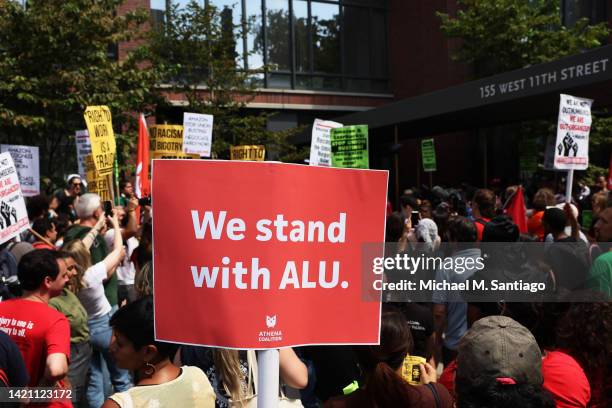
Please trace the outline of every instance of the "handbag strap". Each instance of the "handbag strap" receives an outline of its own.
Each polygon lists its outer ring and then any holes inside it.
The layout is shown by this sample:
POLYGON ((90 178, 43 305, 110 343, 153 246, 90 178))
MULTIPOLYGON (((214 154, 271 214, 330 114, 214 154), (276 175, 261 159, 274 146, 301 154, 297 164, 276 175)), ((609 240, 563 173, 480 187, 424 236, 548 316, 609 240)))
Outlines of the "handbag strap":
POLYGON ((429 384, 425 384, 430 390, 434 396, 436 408, 442 408, 440 397, 435 387, 432 383, 427 383, 429 384))

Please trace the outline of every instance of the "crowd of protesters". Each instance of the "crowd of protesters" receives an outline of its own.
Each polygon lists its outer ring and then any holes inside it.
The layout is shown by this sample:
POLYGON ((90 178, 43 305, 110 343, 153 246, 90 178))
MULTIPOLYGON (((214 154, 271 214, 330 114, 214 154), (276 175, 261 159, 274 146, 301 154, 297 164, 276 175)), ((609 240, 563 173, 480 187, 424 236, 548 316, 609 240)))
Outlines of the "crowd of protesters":
MULTIPOLYGON (((555 302, 467 301, 448 291, 435 291, 427 301, 394 298, 391 293, 382 308, 380 346, 314 346, 280 350, 281 399, 289 406, 320 407, 556 407, 609 407, 612 400, 612 305, 612 197, 603 177, 593 187, 579 183, 570 204, 557 186, 473 188, 416 188, 405 191, 395 212, 388 205, 386 239, 395 253, 438 252, 446 245, 445 257, 479 257, 482 243, 549 242, 545 259, 522 259, 522 263, 552 286, 555 302), (508 209, 521 192, 527 208, 524 231, 508 209), (412 382, 404 378, 408 359, 421 358, 413 367, 412 382), (569 252, 557 244, 577 243, 569 252), (573 272, 571 278, 560 272, 569 267, 573 272)), ((112 407, 254 407, 256 359, 255 352, 180 345, 155 341, 153 325, 151 201, 136 199, 130 181, 121 182, 121 196, 110 212, 97 194, 87 193, 82 178, 71 174, 65 186, 50 196, 29 197, 27 206, 31 227, 19 240, 0 245, 0 327, 17 324, 18 329, 0 330, 0 384, 9 387, 52 387, 71 391, 71 398, 49 402, 45 406, 112 407)), ((479 271, 469 267, 459 274, 446 270, 431 271, 431 279, 459 283, 478 277, 479 271)), ((501 272, 516 272, 517 259, 503 253, 494 261, 501 272)), ((387 281, 402 278, 400 270, 385 275, 387 281)))

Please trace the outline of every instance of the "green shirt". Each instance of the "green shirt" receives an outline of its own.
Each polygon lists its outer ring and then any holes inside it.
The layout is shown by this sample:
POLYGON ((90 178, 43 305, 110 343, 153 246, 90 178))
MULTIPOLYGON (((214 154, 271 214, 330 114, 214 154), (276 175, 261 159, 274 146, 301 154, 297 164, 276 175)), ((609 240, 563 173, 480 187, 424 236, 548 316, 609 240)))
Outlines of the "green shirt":
POLYGON ((70 329, 71 343, 81 343, 89 340, 88 317, 86 312, 79 300, 69 289, 64 288, 62 294, 52 298, 49 302, 49 306, 64 314, 69 321, 70 325, 70 329))
MULTIPOLYGON (((99 262, 103 261, 108 254, 108 249, 105 241, 103 235, 98 234, 90 249, 91 259, 91 264, 94 265, 99 262)), ((113 274, 104 284, 105 288, 105 294, 111 306, 114 306, 118 304, 118 286, 117 275, 113 274)), ((64 237, 64 242, 66 243, 76 239, 83 239, 92 228, 79 225, 74 225, 69 228, 64 237)))
POLYGON ((586 286, 591 289, 596 289, 612 297, 612 251, 609 251, 596 258, 591 267, 586 286))

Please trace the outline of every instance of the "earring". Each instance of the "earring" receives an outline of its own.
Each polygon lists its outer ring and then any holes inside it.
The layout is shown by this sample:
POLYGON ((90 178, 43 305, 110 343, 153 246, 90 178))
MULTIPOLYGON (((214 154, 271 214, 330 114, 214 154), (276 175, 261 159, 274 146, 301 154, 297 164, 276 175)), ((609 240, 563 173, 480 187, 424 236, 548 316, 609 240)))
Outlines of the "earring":
POLYGON ((143 374, 144 372, 145 376, 150 377, 154 375, 156 371, 156 367, 152 364, 148 362, 145 362, 145 367, 143 371, 143 374))

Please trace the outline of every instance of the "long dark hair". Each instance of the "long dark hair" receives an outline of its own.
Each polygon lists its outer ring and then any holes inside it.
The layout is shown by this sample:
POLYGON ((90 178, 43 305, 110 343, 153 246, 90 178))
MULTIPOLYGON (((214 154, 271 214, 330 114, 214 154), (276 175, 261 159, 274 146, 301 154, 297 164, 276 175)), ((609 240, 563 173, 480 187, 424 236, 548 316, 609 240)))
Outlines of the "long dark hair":
POLYGON ((418 406, 419 398, 419 393, 399 375, 395 372, 402 364, 405 357, 413 348, 413 341, 409 325, 401 313, 396 310, 384 310, 381 317, 381 328, 380 345, 355 347, 355 351, 366 378, 365 391, 370 401, 370 406, 380 408, 403 406, 403 407, 418 406))

